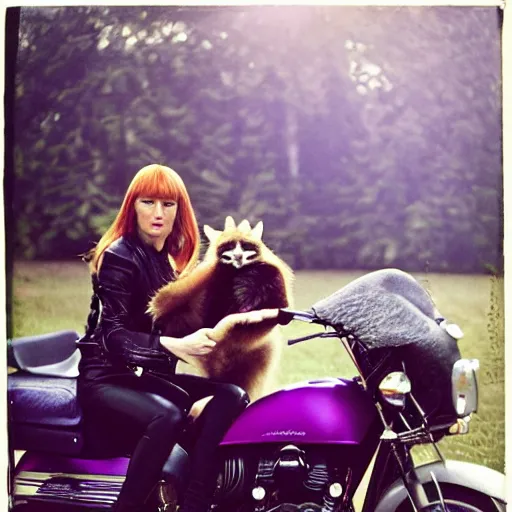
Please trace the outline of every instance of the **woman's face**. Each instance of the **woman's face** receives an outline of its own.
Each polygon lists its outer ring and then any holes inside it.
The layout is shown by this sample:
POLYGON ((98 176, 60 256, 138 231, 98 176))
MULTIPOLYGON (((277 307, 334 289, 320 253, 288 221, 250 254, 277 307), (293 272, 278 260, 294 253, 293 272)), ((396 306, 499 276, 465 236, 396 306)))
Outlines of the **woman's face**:
POLYGON ((158 250, 162 249, 166 239, 172 231, 177 212, 177 202, 173 200, 148 197, 138 197, 134 204, 136 215, 138 232, 140 237, 146 242, 153 246, 158 250))

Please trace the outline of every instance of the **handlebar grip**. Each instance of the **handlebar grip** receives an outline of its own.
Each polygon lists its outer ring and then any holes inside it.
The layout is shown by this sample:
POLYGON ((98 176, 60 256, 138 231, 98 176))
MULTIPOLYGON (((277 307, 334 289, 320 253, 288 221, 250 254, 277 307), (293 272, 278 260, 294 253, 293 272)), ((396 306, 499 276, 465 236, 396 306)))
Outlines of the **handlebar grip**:
POLYGON ((321 323, 317 317, 317 316, 311 313, 302 311, 296 311, 283 308, 279 310, 277 319, 279 324, 286 325, 293 320, 298 320, 310 323, 321 323))

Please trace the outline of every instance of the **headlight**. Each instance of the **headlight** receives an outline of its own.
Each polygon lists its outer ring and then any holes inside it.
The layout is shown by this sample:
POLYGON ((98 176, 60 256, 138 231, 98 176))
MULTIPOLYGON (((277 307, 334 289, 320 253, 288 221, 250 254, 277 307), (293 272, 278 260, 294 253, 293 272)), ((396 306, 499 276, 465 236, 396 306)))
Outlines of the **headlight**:
POLYGON ((401 372, 392 372, 385 377, 380 383, 379 388, 382 398, 388 403, 396 407, 403 408, 405 405, 405 400, 406 396, 411 390, 411 382, 405 373, 401 372))
POLYGON ((478 394, 476 372, 479 367, 479 361, 475 359, 460 359, 454 364, 452 372, 452 397, 454 407, 459 418, 463 418, 476 411, 478 403, 478 394))

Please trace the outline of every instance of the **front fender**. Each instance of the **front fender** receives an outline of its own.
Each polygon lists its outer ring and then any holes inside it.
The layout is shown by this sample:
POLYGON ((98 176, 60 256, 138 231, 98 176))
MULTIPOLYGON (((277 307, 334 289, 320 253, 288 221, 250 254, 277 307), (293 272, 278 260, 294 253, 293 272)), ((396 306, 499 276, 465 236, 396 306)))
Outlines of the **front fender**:
MULTIPOLYGON (((428 483, 431 479, 430 472, 433 472, 439 483, 458 485, 484 494, 504 503, 506 503, 505 480, 505 475, 489 468, 480 465, 464 462, 451 460, 447 460, 444 464, 441 462, 430 463, 417 467, 416 471, 419 479, 422 484, 428 483)), ((375 509, 375 512, 388 512, 396 510, 401 503, 408 499, 407 491, 402 480, 398 479, 391 485, 380 499, 375 509)))

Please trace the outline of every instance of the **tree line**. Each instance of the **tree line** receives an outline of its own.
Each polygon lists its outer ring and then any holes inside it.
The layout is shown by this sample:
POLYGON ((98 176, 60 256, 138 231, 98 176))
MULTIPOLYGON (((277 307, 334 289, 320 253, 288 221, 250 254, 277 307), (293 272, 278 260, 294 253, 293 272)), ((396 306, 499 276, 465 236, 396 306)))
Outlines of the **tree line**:
POLYGON ((395 266, 412 271, 486 272, 502 269, 501 49, 498 13, 495 8, 361 7, 89 7, 21 8, 15 83, 14 157, 12 207, 14 222, 10 227, 16 258, 71 259, 91 248, 114 217, 127 186, 137 169, 155 161, 175 168, 187 184, 200 223, 221 228, 226 215, 264 221, 266 243, 295 268, 372 268, 395 266))

